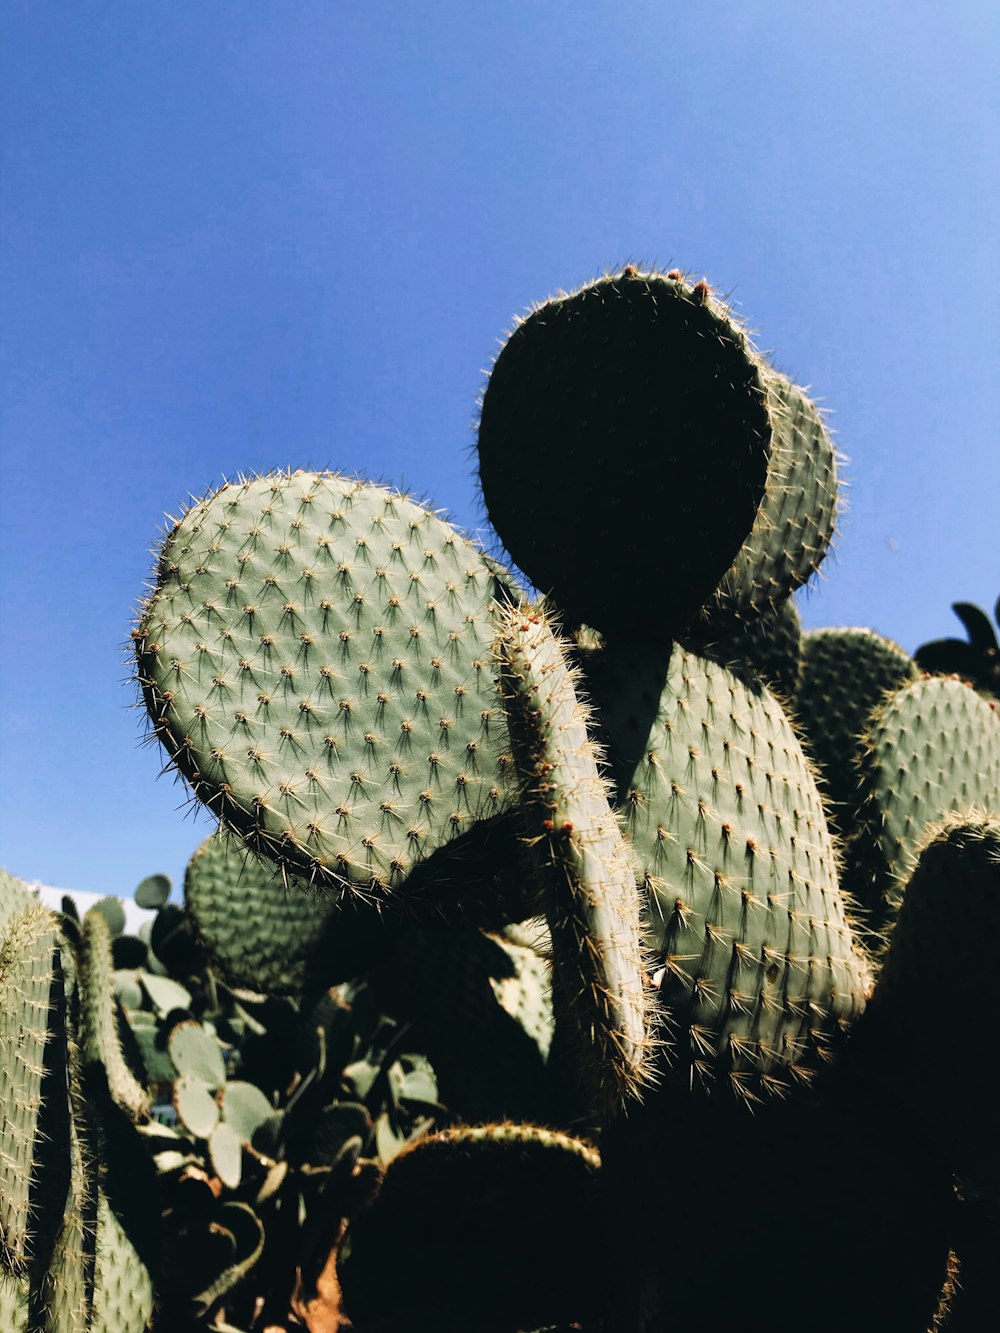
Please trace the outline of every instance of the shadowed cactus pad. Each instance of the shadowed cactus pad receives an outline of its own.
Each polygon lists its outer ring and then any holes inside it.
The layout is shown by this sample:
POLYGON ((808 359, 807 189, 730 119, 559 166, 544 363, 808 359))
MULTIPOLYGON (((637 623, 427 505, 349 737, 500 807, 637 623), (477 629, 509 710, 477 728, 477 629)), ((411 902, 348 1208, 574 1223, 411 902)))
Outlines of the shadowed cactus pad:
POLYGON ((185 904, 209 950, 232 982, 279 994, 295 994, 320 977, 329 985, 359 975, 391 945, 395 929, 372 904, 350 900, 341 904, 318 894, 307 885, 254 858, 236 838, 212 835, 194 852, 185 874, 185 904))
POLYGON ((727 1074, 735 1090, 750 1096, 815 1070, 818 1052, 863 1008, 867 979, 865 960, 857 951, 838 884, 833 847, 815 782, 799 743, 779 704, 764 687, 677 647, 669 658, 633 644, 586 658, 587 680, 607 745, 620 813, 647 896, 648 931, 659 951, 662 970, 661 994, 680 1069, 690 1066, 703 1078, 727 1074))
POLYGON ((856 808, 860 799, 858 763, 863 736, 872 713, 888 694, 919 677, 917 666, 901 647, 872 630, 859 627, 813 629, 801 637, 799 681, 794 702, 795 719, 806 740, 808 750, 818 767, 822 787, 829 798, 829 814, 845 838, 855 831, 856 808))
POLYGON ((990 1061, 983 1058, 984 1038, 996 999, 995 951, 1000 932, 1000 817, 948 820, 925 844, 904 893, 870 1007, 859 1026, 857 1042, 871 1061, 871 1077, 884 1081, 909 1104, 931 1139, 944 1151, 955 1174, 1000 1205, 1000 1143, 997 1136, 995 1074, 990 1061))
POLYGON ((589 1317, 599 1304, 599 1270, 592 1258, 600 1231, 598 1188, 600 1158, 592 1146, 570 1135, 531 1125, 500 1124, 447 1130, 418 1142, 395 1157, 370 1208, 352 1222, 338 1264, 348 1314, 360 1333, 389 1333, 404 1328, 485 1333, 509 1333, 589 1317))
POLYGON ((629 268, 565 296, 553 298, 520 321, 497 357, 483 399, 479 432, 480 477, 488 515, 511 557, 540 590, 551 593, 571 622, 585 622, 604 632, 633 632, 636 618, 661 639, 674 635, 708 601, 750 530, 765 486, 771 434, 762 367, 729 310, 710 295, 706 284, 629 268))
POLYGON ((255 850, 322 886, 380 894, 403 883, 414 866, 504 806, 506 734, 490 671, 493 599, 502 589, 496 567, 444 520, 392 490, 331 474, 295 473, 268 476, 224 487, 189 510, 163 542, 155 583, 135 632, 138 675, 156 734, 196 793, 255 850))

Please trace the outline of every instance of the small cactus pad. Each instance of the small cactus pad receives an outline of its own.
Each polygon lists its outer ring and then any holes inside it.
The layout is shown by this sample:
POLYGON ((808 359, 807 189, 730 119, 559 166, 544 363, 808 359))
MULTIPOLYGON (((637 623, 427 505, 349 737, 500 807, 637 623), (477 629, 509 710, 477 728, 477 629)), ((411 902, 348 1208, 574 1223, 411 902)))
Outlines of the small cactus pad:
POLYGON ((765 493, 752 529, 734 563, 722 580, 711 616, 731 614, 744 619, 775 609, 817 570, 832 540, 837 513, 838 480, 835 451, 819 412, 803 391, 774 368, 766 367, 765 376, 773 429, 772 446, 765 493))
POLYGON ((683 1033, 686 1050, 678 1046, 679 1070, 690 1064, 699 1076, 727 1073, 735 1091, 752 1096, 787 1081, 787 1075, 808 1077, 824 1044, 862 1009, 867 983, 866 965, 856 949, 837 880, 834 851, 816 786, 802 749, 779 704, 763 686, 677 647, 668 660, 634 644, 587 657, 587 676, 617 787, 619 810, 646 892, 649 931, 659 951, 668 1031, 683 1033))
POLYGON ((392 923, 371 903, 349 900, 342 903, 317 894, 307 885, 254 858, 238 838, 212 835, 195 851, 185 873, 185 903, 200 935, 230 981, 275 994, 297 994, 320 975, 330 985, 364 973, 373 960, 390 947, 394 936, 392 923))
POLYGON ((598 772, 597 753, 587 731, 588 714, 574 690, 578 676, 544 614, 512 607, 504 615, 498 647, 500 691, 507 709, 513 755, 522 786, 522 811, 525 839, 549 922, 555 963, 567 986, 581 1053, 602 1104, 619 1107, 648 1081, 650 1058, 650 997, 644 986, 645 969, 639 896, 628 850, 608 800, 608 785, 598 772))
POLYGON ((663 639, 683 628, 709 599, 752 527, 766 481, 771 432, 762 367, 730 310, 711 296, 706 285, 629 268, 569 295, 553 298, 521 320, 495 360, 483 398, 479 431, 480 478, 489 519, 515 562, 541 591, 551 593, 571 623, 585 622, 606 633, 633 631, 637 618, 663 639))
POLYGON ((433 1329, 443 1333, 506 1333, 587 1318, 598 1304, 600 1280, 593 1256, 601 1228, 598 1193, 600 1159, 591 1145, 564 1133, 528 1125, 489 1125, 446 1130, 418 1142, 395 1157, 370 1208, 351 1223, 337 1263, 347 1312, 356 1326, 368 1333, 393 1333, 401 1328, 433 1329))
POLYGON ((854 832, 859 791, 858 760, 862 736, 875 709, 889 693, 918 678, 919 672, 913 660, 899 646, 868 628, 850 627, 812 630, 802 636, 799 680, 794 703, 794 716, 811 758, 816 762, 821 788, 828 798, 828 810, 834 824, 844 837, 854 832))
POLYGON ((848 886, 878 925, 897 910, 905 884, 915 865, 917 852, 932 827, 951 814, 963 815, 972 809, 1000 811, 1000 718, 994 708, 969 685, 957 679, 932 677, 915 681, 893 693, 874 713, 864 738, 859 759, 861 798, 858 835, 848 848, 848 886))
POLYGON ((1000 933, 1000 815, 985 818, 948 820, 923 848, 916 867, 906 887, 870 1006, 858 1028, 857 1041, 870 1058, 872 1076, 888 1083, 944 1151, 955 1174, 1000 1204, 1000 1142, 997 1135, 995 1072, 984 1054, 996 990, 995 954, 1000 933))
POLYGON ((156 734, 196 793, 258 853, 323 886, 384 895, 404 882, 412 867, 504 805, 506 734, 491 675, 492 600, 502 589, 497 567, 436 514, 391 490, 332 474, 298 472, 227 485, 190 509, 168 535, 161 550, 156 581, 134 634, 140 682, 156 734))

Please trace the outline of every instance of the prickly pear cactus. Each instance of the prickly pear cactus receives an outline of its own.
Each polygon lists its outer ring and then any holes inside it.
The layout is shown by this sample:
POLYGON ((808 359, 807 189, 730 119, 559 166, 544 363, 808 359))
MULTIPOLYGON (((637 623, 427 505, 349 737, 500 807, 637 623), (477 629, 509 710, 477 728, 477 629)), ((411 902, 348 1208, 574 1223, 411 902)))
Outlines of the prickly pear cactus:
POLYGON ((506 589, 498 569, 443 519, 397 492, 330 473, 275 474, 224 487, 190 509, 167 536, 160 553, 157 575, 135 634, 138 676, 156 735, 197 795, 265 859, 275 859, 319 887, 384 899, 420 865, 508 806, 506 728, 493 686, 489 656, 494 635, 491 602, 506 589))

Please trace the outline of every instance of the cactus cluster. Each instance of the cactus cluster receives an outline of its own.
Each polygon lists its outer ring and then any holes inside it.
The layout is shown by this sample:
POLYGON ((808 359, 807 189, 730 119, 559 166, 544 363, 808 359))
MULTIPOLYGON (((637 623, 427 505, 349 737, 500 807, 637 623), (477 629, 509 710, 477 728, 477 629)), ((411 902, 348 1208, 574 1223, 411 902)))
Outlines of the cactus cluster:
POLYGON ((166 535, 133 632, 135 672, 153 736, 219 826, 190 859, 181 906, 158 875, 135 894, 152 915, 140 938, 127 935, 113 904, 49 915, 11 877, 0 877, 0 1037, 7 1046, 0 1167, 0 1325, 21 1331, 311 1328, 658 1333, 691 1328, 974 1333, 996 1325, 1000 1174, 984 1031, 1000 905, 1000 721, 995 710, 995 647, 964 603, 968 652, 905 651, 866 628, 801 632, 793 595, 820 565, 836 525, 839 460, 818 408, 754 348, 745 329, 705 282, 628 267, 531 309, 497 355, 481 403, 479 458, 483 500, 497 537, 526 584, 426 506, 385 486, 333 473, 282 472, 230 482, 189 508, 166 535))

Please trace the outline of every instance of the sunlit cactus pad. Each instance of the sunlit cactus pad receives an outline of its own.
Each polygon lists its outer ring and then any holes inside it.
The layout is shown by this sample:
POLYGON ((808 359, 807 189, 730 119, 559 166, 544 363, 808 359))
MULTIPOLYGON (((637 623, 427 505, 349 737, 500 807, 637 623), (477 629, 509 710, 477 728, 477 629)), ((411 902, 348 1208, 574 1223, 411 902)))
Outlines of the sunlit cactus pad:
POLYGON ((764 371, 773 430, 771 454, 764 497, 750 533, 720 586, 716 609, 746 618, 776 608, 818 569, 833 536, 837 514, 838 482, 836 454, 818 409, 803 390, 770 366, 764 371))
POLYGON ((1000 808, 1000 717, 992 706, 969 685, 956 679, 926 678, 912 682, 890 695, 872 717, 859 758, 861 800, 858 837, 848 850, 851 889, 878 920, 897 909, 905 882, 914 866, 917 852, 932 827, 949 815, 1000 808))
POLYGON ((752 1095, 796 1075, 808 1077, 821 1047, 862 1009, 867 985, 867 965, 856 948, 837 879, 834 850, 813 776, 796 737, 779 704, 764 687, 677 647, 668 660, 632 645, 613 655, 606 650, 587 658, 587 671, 617 786, 619 810, 648 896, 649 931, 658 947, 663 971, 661 993, 670 1023, 689 1049, 677 1051, 704 1078, 726 1073, 735 1089, 752 1095))
POLYGON ((489 518, 514 561, 541 591, 552 594, 571 622, 585 622, 604 632, 634 632, 637 618, 646 632, 669 639, 708 601, 752 527, 766 480, 771 431, 761 363, 729 309, 710 294, 706 283, 690 284, 679 274, 644 273, 628 267, 568 295, 554 297, 519 322, 495 361, 483 399, 479 432, 480 477, 489 518))
POLYGON ((191 508, 166 537, 155 580, 135 634, 138 675, 156 734, 197 795, 262 854, 277 857, 311 881, 345 890, 382 892, 403 883, 412 867, 484 817, 504 808, 506 734, 490 671, 491 603, 499 588, 496 567, 444 520, 420 505, 386 488, 333 474, 296 472, 227 485, 191 508))
POLYGON ((644 986, 645 961, 639 899, 628 849, 608 800, 609 785, 598 770, 598 753, 588 733, 588 713, 575 691, 579 672, 569 662, 568 647, 541 612, 512 608, 503 616, 499 648, 499 689, 507 707, 513 755, 522 788, 521 804, 525 838, 550 926, 555 966, 562 975, 581 1048, 581 1062, 593 1067, 601 1096, 613 1107, 637 1090, 650 1077, 649 997, 644 986))
MULTIPOLYGON (((32 1199, 31 1180, 43 1151, 45 1106, 44 1101, 46 1047, 57 1041, 60 1034, 65 1043, 65 1016, 54 1001, 53 984, 56 977, 59 941, 55 917, 32 898, 33 905, 9 917, 0 936, 0 1059, 4 1063, 0 1080, 0 1265, 12 1273, 22 1273, 30 1256, 33 1231, 37 1229, 37 1201, 32 1199)), ((10 901, 15 898, 16 882, 4 885, 10 901)), ((62 1144, 48 1150, 57 1157, 62 1144)))

